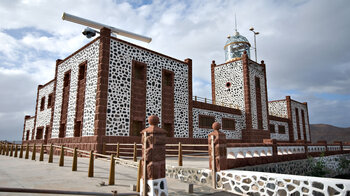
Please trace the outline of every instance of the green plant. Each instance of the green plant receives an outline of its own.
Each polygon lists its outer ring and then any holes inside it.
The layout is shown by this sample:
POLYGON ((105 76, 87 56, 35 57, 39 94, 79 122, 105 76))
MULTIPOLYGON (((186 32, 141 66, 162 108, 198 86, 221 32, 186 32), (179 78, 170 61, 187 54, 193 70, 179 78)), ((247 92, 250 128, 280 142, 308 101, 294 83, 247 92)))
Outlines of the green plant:
POLYGON ((311 168, 309 173, 308 174, 308 175, 318 177, 324 177, 329 173, 329 169, 327 168, 325 164, 324 157, 325 153, 323 151, 317 161, 313 157, 309 156, 308 159, 308 164, 309 164, 311 168))
POLYGON ((338 160, 339 164, 339 168, 343 170, 343 171, 347 169, 349 169, 350 165, 350 160, 349 160, 344 156, 343 156, 338 160))

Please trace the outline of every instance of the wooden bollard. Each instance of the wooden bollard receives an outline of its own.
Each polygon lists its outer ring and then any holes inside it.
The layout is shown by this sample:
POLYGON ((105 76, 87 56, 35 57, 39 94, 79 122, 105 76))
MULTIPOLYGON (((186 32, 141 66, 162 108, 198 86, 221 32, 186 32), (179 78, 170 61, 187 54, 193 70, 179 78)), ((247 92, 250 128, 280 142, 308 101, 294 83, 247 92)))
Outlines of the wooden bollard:
POLYGON ((32 160, 36 160, 36 144, 33 145, 32 154, 32 160))
POLYGON ((53 144, 51 144, 50 147, 49 156, 48 163, 53 163, 53 144))
POLYGON ((116 157, 119 158, 120 154, 120 145, 118 141, 117 146, 116 157))
POLYGON ((23 158, 23 144, 21 144, 20 149, 20 151, 19 158, 23 158))
POLYGON ((1 142, 0 147, 0 156, 2 154, 3 144, 1 142))
POLYGON ((14 156, 15 157, 19 156, 18 155, 18 145, 16 143, 15 147, 14 151, 15 149, 14 156))
POLYGON ((77 171, 77 147, 75 147, 73 153, 73 160, 72 167, 72 171, 77 171))
POLYGON ((6 156, 9 156, 9 144, 7 144, 6 149, 6 156))
POLYGON ((140 161, 139 159, 138 166, 137 178, 136 187, 136 192, 140 192, 140 181, 142 173, 141 159, 140 161))
POLYGON ((59 165, 60 167, 64 166, 64 147, 62 144, 60 154, 59 165))
POLYGON ((44 146, 45 145, 41 144, 40 153, 39 161, 44 161, 44 146))
POLYGON ((10 149, 10 156, 13 156, 13 144, 11 144, 10 149))
POLYGON ((29 159, 29 143, 27 143, 25 157, 25 159, 29 159))
POLYGON ((136 162, 137 162, 137 147, 136 142, 134 142, 134 146, 133 155, 133 161, 136 162))
POLYGON ((91 150, 90 153, 89 167, 88 170, 88 177, 93 177, 94 175, 94 159, 93 150, 91 150))
POLYGON ((182 146, 181 142, 179 142, 178 151, 178 166, 183 166, 183 161, 182 150, 182 146))
POLYGON ((110 170, 109 177, 109 185, 114 185, 115 183, 115 161, 114 156, 115 155, 111 154, 110 170))

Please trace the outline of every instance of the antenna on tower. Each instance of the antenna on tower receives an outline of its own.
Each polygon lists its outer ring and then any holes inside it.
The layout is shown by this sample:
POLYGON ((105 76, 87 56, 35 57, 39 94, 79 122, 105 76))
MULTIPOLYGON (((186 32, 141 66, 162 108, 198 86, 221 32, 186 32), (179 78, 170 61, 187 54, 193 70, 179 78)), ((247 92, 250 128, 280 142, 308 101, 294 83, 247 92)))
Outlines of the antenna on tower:
POLYGON ((236 34, 238 31, 237 30, 237 26, 236 13, 235 14, 235 30, 236 34))

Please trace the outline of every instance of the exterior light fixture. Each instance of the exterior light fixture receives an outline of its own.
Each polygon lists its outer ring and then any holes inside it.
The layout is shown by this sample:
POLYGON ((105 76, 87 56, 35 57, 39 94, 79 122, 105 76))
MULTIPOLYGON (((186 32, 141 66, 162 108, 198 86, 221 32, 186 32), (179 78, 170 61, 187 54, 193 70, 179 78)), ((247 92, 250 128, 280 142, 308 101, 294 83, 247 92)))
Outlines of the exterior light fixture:
POLYGON ((253 32, 254 34, 254 44, 255 56, 255 60, 257 63, 257 55, 256 40, 256 35, 260 34, 259 33, 259 32, 254 31, 254 29, 252 26, 249 30, 253 32))

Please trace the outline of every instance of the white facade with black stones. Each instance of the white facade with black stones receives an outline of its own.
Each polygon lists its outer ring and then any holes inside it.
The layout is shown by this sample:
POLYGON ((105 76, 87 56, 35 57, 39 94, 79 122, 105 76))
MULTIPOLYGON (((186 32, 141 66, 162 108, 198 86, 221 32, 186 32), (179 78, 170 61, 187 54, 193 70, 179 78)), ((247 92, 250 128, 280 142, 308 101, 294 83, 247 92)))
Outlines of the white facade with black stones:
MULTIPOLYGON (((44 133, 47 126, 51 128, 50 139, 63 138, 75 138, 76 122, 79 85, 79 75, 80 65, 86 61, 86 81, 84 95, 83 117, 80 137, 97 136, 96 125, 101 124, 101 120, 97 121, 97 113, 99 101, 97 97, 100 86, 99 79, 101 71, 101 48, 103 44, 108 44, 108 77, 105 81, 107 85, 106 95, 106 105, 103 105, 105 117, 102 121, 106 125, 102 136, 121 137, 136 136, 131 134, 132 112, 136 108, 132 108, 133 61, 140 62, 146 66, 146 78, 145 82, 146 90, 145 107, 144 126, 148 127, 147 118, 151 115, 157 115, 162 123, 163 85, 163 70, 173 72, 173 110, 172 137, 179 138, 205 139, 213 129, 201 127, 200 115, 210 116, 216 121, 224 124, 223 119, 229 119, 233 129, 222 129, 228 139, 246 142, 247 133, 251 132, 249 137, 256 137, 260 139, 274 139, 281 141, 310 140, 307 105, 292 101, 289 108, 286 100, 268 102, 266 83, 266 68, 264 63, 260 64, 251 60, 247 56, 235 57, 220 65, 212 65, 212 84, 214 100, 203 108, 192 106, 192 83, 192 68, 187 62, 175 59, 110 36, 107 43, 102 43, 101 38, 96 39, 56 65, 56 72, 55 79, 38 91, 37 113, 35 122, 32 118, 26 120, 24 131, 29 130, 30 134, 39 127, 44 127, 44 133), (68 104, 64 135, 60 135, 61 127, 64 87, 64 78, 66 72, 70 72, 68 104), (53 106, 40 111, 41 98, 45 97, 46 104, 50 93, 54 94, 53 106), (280 133, 277 129, 281 126, 285 126, 285 133, 280 133), (269 133, 269 126, 275 126, 275 132, 269 133), (271 115, 276 118, 270 119, 271 115), (217 109, 207 109, 213 107, 217 109), (298 116, 294 113, 298 111, 298 116), (298 136, 298 126, 300 131, 298 136)), ((160 127, 164 126, 161 122, 160 127)))

